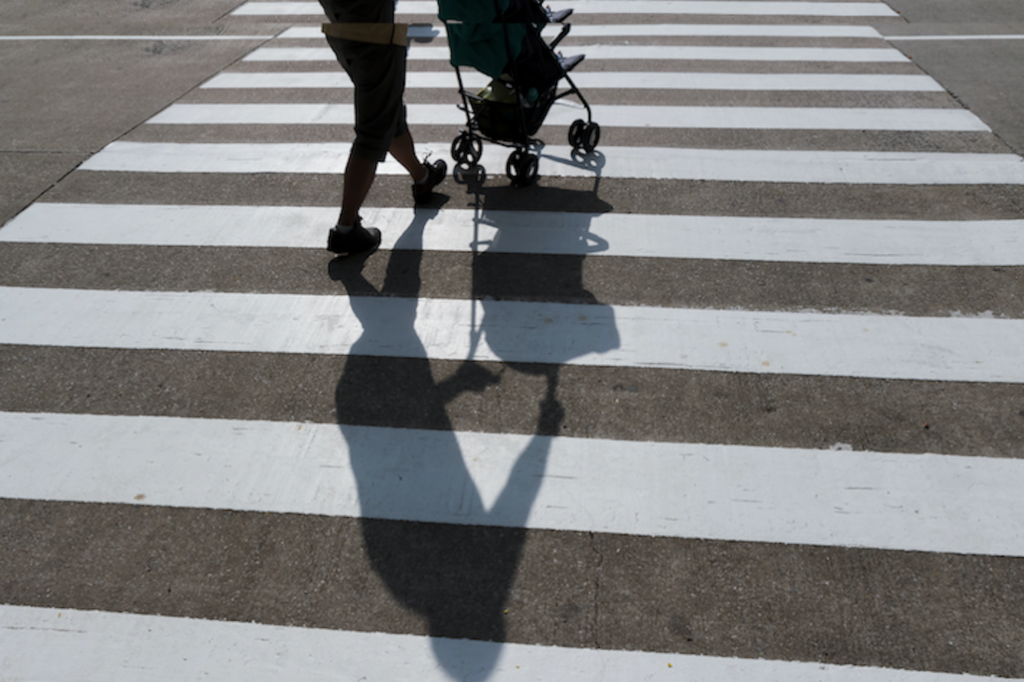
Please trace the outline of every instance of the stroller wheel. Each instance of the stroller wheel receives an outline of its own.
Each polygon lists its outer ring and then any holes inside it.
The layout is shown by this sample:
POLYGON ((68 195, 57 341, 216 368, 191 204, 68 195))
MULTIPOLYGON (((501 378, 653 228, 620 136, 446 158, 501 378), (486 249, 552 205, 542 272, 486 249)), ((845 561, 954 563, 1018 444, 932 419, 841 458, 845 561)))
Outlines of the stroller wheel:
POLYGON ((598 145, 600 138, 600 127, 596 122, 592 122, 586 125, 581 135, 581 147, 587 154, 592 153, 598 145))
POLYGON ((476 165, 482 156, 482 141, 467 131, 463 131, 454 140, 451 147, 451 153, 453 158, 457 164, 463 164, 471 166, 476 165))
POLYGON ((577 119, 570 125, 568 133, 568 141, 570 146, 575 150, 581 149, 583 145, 583 134, 586 124, 583 120, 577 119))
POLYGON ((506 166, 506 173, 514 186, 525 187, 533 183, 536 179, 538 175, 538 157, 533 154, 519 150, 515 150, 509 157, 506 166))

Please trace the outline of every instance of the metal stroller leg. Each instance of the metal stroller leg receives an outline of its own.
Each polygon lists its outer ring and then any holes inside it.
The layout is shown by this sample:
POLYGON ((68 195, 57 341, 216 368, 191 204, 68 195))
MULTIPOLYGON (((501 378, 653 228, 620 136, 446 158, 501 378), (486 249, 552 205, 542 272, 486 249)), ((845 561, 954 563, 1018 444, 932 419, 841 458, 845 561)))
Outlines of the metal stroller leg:
POLYGON ((462 131, 453 141, 451 148, 451 155, 457 165, 475 166, 479 161, 482 155, 482 140, 474 134, 474 121, 461 75, 460 69, 456 68, 456 74, 463 103, 461 108, 465 111, 467 118, 466 130, 462 131))
POLYGON ((595 150, 600 140, 600 127, 598 123, 593 121, 591 107, 583 95, 576 87, 570 76, 566 72, 565 77, 571 89, 558 97, 575 95, 583 105, 587 113, 587 122, 580 119, 575 120, 570 126, 568 133, 568 142, 574 151, 589 154, 595 150))
POLYGON ((563 25, 563 27, 558 35, 549 45, 552 49, 556 48, 559 43, 567 36, 571 28, 571 25, 563 25))
MULTIPOLYGON (((519 119, 522 134, 525 139, 517 142, 515 151, 510 154, 506 164, 506 174, 515 186, 523 187, 533 184, 538 176, 539 160, 538 156, 530 152, 530 147, 533 141, 529 139, 528 129, 524 112, 525 104, 524 96, 521 87, 517 86, 515 90, 517 105, 517 115, 519 119)), ((514 54, 507 24, 503 20, 504 36, 508 56, 514 54)), ((517 64, 514 59, 510 59, 511 73, 514 83, 521 83, 519 76, 517 64)), ((495 0, 495 7, 498 8, 498 0, 495 0)))

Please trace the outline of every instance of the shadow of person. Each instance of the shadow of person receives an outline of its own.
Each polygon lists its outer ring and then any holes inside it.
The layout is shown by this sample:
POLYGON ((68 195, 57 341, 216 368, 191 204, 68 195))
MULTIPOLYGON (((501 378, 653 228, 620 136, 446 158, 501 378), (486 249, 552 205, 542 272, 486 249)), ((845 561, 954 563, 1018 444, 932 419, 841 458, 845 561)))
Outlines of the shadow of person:
MULTIPOLYGON (((463 453, 446 407, 463 392, 479 392, 501 381, 502 370, 495 372, 469 358, 449 377, 436 381, 416 327, 423 231, 436 210, 419 210, 396 244, 380 291, 366 280, 359 260, 339 259, 331 264, 331 275, 343 284, 364 332, 352 346, 335 393, 339 427, 347 444, 360 502, 362 531, 369 562, 397 601, 425 617, 435 658, 454 680, 486 680, 494 670, 506 638, 505 608, 527 536, 526 525, 540 489, 554 436, 559 432, 565 415, 557 398, 559 364, 570 358, 563 355, 538 363, 510 362, 505 367, 543 377, 546 387, 538 402, 536 426, 524 449, 515 456, 510 475, 488 509, 465 461, 472 453, 463 453), (404 357, 381 357, 382 337, 405 349, 404 357), (381 315, 381 296, 388 296, 387 315, 381 315)), ((505 328, 490 323, 496 316, 489 303, 518 295, 517 282, 487 275, 487 259, 475 257, 473 299, 486 299, 481 329, 489 346, 501 348, 505 328)), ((576 295, 580 302, 594 301, 580 281, 576 295)))

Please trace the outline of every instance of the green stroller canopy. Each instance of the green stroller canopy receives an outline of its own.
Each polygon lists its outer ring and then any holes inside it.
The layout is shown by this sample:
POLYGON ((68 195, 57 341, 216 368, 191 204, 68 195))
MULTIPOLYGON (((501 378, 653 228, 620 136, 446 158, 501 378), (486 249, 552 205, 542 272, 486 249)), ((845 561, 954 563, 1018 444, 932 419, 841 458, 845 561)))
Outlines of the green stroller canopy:
POLYGON ((510 0, 497 0, 497 8, 494 0, 438 0, 439 10, 439 18, 444 21, 459 21, 467 23, 489 23, 494 22, 498 19, 499 13, 503 13, 509 8, 510 0))
POLYGON ((509 42, 506 46, 504 27, 499 18, 509 8, 511 0, 439 0, 439 18, 446 22, 451 56, 451 65, 456 66, 469 66, 495 79, 500 78, 510 61, 520 54, 527 27, 521 24, 507 24, 509 42))
POLYGON ((507 48, 503 25, 491 23, 465 23, 461 24, 448 24, 448 37, 451 54, 451 65, 456 66, 469 66, 495 79, 500 78, 511 60, 519 56, 527 29, 524 24, 508 24, 510 54, 507 48))

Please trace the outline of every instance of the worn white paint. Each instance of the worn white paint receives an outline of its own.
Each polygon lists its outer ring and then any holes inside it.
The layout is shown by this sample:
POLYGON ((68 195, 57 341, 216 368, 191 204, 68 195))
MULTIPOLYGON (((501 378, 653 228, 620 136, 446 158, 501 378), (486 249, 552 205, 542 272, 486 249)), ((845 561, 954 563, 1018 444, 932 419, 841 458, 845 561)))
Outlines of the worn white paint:
MULTIPOLYGON (((636 14, 684 14, 717 15, 774 16, 821 16, 840 17, 863 16, 899 16, 883 2, 847 2, 740 0, 630 0, 629 9, 636 14)), ((319 3, 298 1, 272 2, 249 1, 233 11, 232 15, 263 16, 284 16, 295 15, 318 16, 324 15, 319 3)), ((623 3, 618 0, 574 0, 570 4, 581 14, 623 14, 623 3)), ((396 7, 396 14, 438 15, 438 6, 434 0, 400 0, 396 7)))
MULTIPOLYGON (((868 26, 837 24, 794 24, 788 25, 756 24, 645 24, 610 25, 573 24, 569 35, 573 37, 780 37, 809 38, 826 37, 880 39, 881 35, 875 28, 868 26)), ((320 26, 295 26, 286 30, 277 37, 283 39, 310 39, 323 40, 324 36, 320 26)), ((444 38, 448 35, 444 25, 411 24, 408 30, 409 38, 444 38)), ((560 32, 562 25, 552 24, 543 28, 542 35, 546 38, 552 38, 560 32)))
POLYGON ((102 680, 106 682, 175 682, 204 679, 226 682, 333 682, 340 680, 415 680, 419 682, 484 682, 550 682, 554 670, 564 682, 687 682, 691 680, 741 680, 752 682, 972 682, 992 679, 978 676, 804 662, 559 647, 444 639, 379 633, 339 631, 249 623, 9 605, 0 605, 0 649, 6 677, 13 680, 102 680))
POLYGON ((1024 320, 1012 319, 906 317, 895 315, 792 313, 733 310, 657 308, 484 300, 476 303, 460 300, 195 292, 146 292, 0 287, 0 343, 53 346, 361 355, 523 362, 905 379, 1024 383, 1024 363, 1020 363, 1020 339, 1024 337, 1024 320))
MULTIPOLYGON (((875 48, 801 47, 694 46, 648 45, 643 46, 625 45, 583 45, 573 44, 561 48, 567 55, 584 54, 588 60, 636 61, 695 60, 779 62, 908 63, 908 58, 896 49, 888 47, 875 48)), ((330 47, 261 47, 246 55, 244 62, 306 62, 317 61, 332 62, 337 59, 330 47)), ((427 47, 414 44, 408 50, 408 59, 412 61, 449 61, 452 56, 448 47, 427 47)))
MULTIPOLYGON (((573 82, 582 90, 603 89, 625 90, 636 89, 671 90, 806 91, 889 91, 945 92, 932 77, 922 74, 783 74, 667 72, 583 72, 572 73, 573 82)), ((351 82, 346 74, 339 72, 228 72, 219 74, 203 84, 201 88, 226 89, 352 88, 351 82)), ((407 89, 457 89, 458 83, 453 69, 442 72, 412 72, 406 83, 407 89)), ((467 68, 462 74, 464 86, 468 89, 485 87, 491 79, 467 68)))
POLYGON ((962 41, 983 40, 987 41, 992 40, 998 41, 1005 40, 1024 40, 1024 35, 1014 34, 988 34, 986 35, 941 35, 919 36, 885 36, 886 40, 893 41, 962 41))
MULTIPOLYGON (((604 127, 625 127, 681 129, 827 130, 970 131, 990 132, 990 128, 968 110, 955 108, 933 109, 907 108, 900 109, 819 107, 811 108, 781 107, 651 106, 593 105, 592 116, 604 127)), ((350 104, 199 104, 175 103, 149 120, 153 124, 221 125, 230 124, 249 125, 272 124, 283 125, 336 124, 350 125, 354 123, 354 107, 350 104)), ((452 104, 409 104, 407 108, 409 123, 417 125, 465 125, 467 115, 452 104)), ((558 102, 550 110, 545 120, 546 125, 568 125, 585 114, 581 106, 558 102)))
POLYGON ((623 441, 466 432, 449 432, 277 422, 90 415, 0 413, 0 445, 3 452, 0 497, 225 509, 688 538, 974 554, 1024 556, 1024 459, 623 441))
POLYGON ((240 40, 253 41, 264 41, 274 39, 274 35, 112 35, 91 35, 73 34, 71 35, 10 35, 0 36, 0 42, 45 41, 57 41, 61 42, 76 41, 225 41, 236 41, 240 40))
MULTIPOLYGON (((420 249, 434 251, 477 252, 521 253, 799 262, 963 266, 1024 266, 1024 220, 978 221, 926 221, 608 214, 519 211, 487 211, 479 215, 461 209, 419 210, 430 217, 420 249)), ((323 248, 325 229, 337 220, 337 207, 96 204, 35 203, 0 230, 0 242, 304 248, 323 248)), ((397 239, 418 213, 410 209, 362 208, 365 223, 383 228, 383 249, 404 248, 397 239)))
MULTIPOLYGON (((1024 160, 1015 154, 965 153, 738 150, 634 147, 599 147, 595 156, 573 158, 572 149, 561 146, 544 146, 538 168, 540 176, 626 178, 842 184, 1024 184, 1024 160)), ((348 143, 267 143, 263 144, 161 143, 114 142, 84 162, 80 169, 100 171, 187 173, 342 173, 349 151, 348 143)), ((422 152, 445 158, 450 154, 450 141, 417 144, 422 152)), ((405 168, 390 158, 378 166, 378 175, 405 175, 405 168)), ((493 156, 485 148, 483 165, 487 166, 493 156)), ((504 170, 506 150, 501 150, 499 167, 504 170)))

